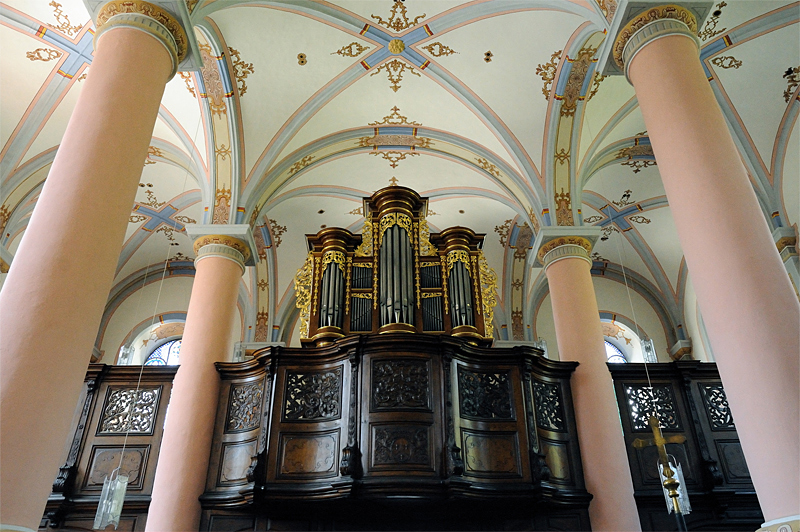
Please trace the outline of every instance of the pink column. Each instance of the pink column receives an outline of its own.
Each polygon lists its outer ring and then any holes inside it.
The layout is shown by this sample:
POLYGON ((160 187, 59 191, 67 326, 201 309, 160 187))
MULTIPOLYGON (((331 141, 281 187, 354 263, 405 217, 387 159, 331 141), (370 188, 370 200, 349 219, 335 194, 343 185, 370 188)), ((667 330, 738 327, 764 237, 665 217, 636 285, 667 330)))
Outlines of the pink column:
POLYGON ((634 19, 618 36, 615 46, 619 63, 625 62, 626 74, 634 85, 705 323, 759 501, 767 522, 797 521, 800 510, 800 348, 800 307, 724 118, 699 61, 697 40, 690 28, 697 25, 686 10, 661 7, 650 10, 656 17, 634 19))
POLYGON ((113 277, 164 88, 178 62, 174 39, 161 23, 138 14, 110 20, 105 27, 99 23, 94 60, 28 226, 0 294, 0 474, 0 529, 38 529, 53 481, 64 458, 62 452, 113 277), (131 28, 130 18, 152 22, 154 30, 149 32, 131 28))
POLYGON ((198 499, 204 490, 209 462, 220 383, 214 362, 228 360, 231 352, 233 328, 239 283, 245 268, 246 257, 249 253, 247 245, 240 240, 222 235, 207 235, 194 242, 197 255, 195 262, 196 272, 194 279, 180 355, 180 367, 175 378, 166 420, 146 526, 146 531, 163 532, 198 531, 200 523, 201 506, 198 499))
POLYGON ((591 276, 590 241, 580 237, 562 237, 546 244, 539 249, 539 260, 544 264, 549 288, 559 354, 561 359, 580 363, 572 378, 572 391, 582 460, 587 489, 594 497, 589 508, 592 529, 598 531, 637 531, 641 530, 627 456, 612 379, 606 364, 606 355, 598 308, 591 276))

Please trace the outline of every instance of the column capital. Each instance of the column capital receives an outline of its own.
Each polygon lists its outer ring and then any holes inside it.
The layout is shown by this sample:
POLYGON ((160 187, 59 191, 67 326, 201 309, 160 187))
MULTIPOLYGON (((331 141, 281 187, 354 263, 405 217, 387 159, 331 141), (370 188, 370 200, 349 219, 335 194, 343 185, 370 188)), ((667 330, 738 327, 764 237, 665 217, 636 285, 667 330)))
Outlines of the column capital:
POLYGON ((572 257, 584 259, 591 264, 591 259, 589 255, 593 246, 599 237, 601 232, 600 227, 591 227, 556 226, 554 227, 543 227, 537 235, 534 247, 536 254, 534 266, 546 267, 558 260, 572 257))
POLYGON ((599 53, 597 71, 605 75, 627 74, 627 68, 635 54, 650 42, 669 35, 684 35, 696 41, 699 46, 697 35, 698 28, 703 22, 713 6, 713 0, 686 0, 676 4, 667 3, 663 0, 620 0, 606 38, 599 53))
POLYGON ((210 256, 221 256, 240 263, 242 267, 255 265, 255 258, 257 254, 255 241, 250 226, 246 224, 211 224, 207 225, 187 224, 186 229, 187 233, 194 242, 193 246, 196 257, 195 261, 210 256))
POLYGON ((149 34, 158 40, 167 50, 172 60, 172 76, 179 70, 199 70, 202 66, 199 50, 191 21, 184 0, 84 0, 85 5, 95 24, 96 30, 94 40, 96 49, 101 35, 114 28, 123 27, 135 29, 149 34))
POLYGON ((780 227, 773 230, 772 235, 779 253, 783 261, 786 262, 790 257, 798 255, 797 246, 797 238, 794 229, 790 227, 780 227))

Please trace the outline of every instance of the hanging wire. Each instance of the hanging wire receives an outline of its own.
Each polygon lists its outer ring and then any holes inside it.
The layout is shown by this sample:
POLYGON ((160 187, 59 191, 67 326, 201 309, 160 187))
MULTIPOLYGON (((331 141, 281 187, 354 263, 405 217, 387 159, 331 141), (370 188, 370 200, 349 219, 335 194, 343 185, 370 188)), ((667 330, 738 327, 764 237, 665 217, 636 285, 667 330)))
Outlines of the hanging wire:
MULTIPOLYGON (((130 431, 130 416, 134 407, 138 401, 141 381, 145 364, 142 359, 133 399, 129 407, 129 420, 127 425, 118 467, 110 473, 112 474, 121 470, 125 450, 130 431)), ((157 311, 163 289, 163 285, 170 260, 172 246, 168 245, 160 282, 158 292, 153 310, 151 322, 149 329, 153 327, 156 319, 157 311)), ((183 184, 180 190, 185 191, 190 171, 188 163, 185 169, 185 174, 183 184)), ((193 136, 193 144, 196 145, 197 137, 202 119, 202 114, 197 124, 196 130, 193 136)), ((139 304, 142 298, 147 276, 149 272, 149 267, 145 271, 145 275, 140 295, 139 304)), ((177 212, 173 214, 173 223, 172 229, 173 233, 177 230, 178 221, 174 217, 177 212)))

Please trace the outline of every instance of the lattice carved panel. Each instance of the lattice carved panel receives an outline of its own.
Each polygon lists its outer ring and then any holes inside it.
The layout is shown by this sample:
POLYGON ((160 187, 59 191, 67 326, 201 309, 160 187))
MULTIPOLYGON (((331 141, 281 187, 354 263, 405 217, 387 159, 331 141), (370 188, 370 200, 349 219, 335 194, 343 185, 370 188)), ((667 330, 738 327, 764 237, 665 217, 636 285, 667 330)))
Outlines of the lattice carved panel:
POLYGON ((735 426, 725 392, 721 383, 707 384, 698 384, 702 396, 705 408, 712 430, 735 430, 735 426))
POLYGON ((259 427, 262 408, 263 387, 261 382, 231 385, 229 404, 226 425, 226 432, 241 432, 255 429, 259 427))
POLYGON ((559 385, 537 381, 533 380, 534 401, 536 412, 536 418, 537 426, 542 429, 554 431, 566 431, 566 425, 563 410, 563 404, 559 385))
POLYGON ((654 412, 660 422, 661 428, 665 430, 681 430, 680 420, 672 389, 670 385, 656 385, 651 388, 645 385, 625 385, 624 387, 632 429, 636 431, 650 431, 649 418, 654 412))
POLYGON ((458 380, 460 413, 462 417, 486 420, 514 420, 514 414, 511 395, 511 385, 508 372, 500 372, 490 373, 471 371, 458 367, 458 380))
POLYGON ((109 387, 98 428, 98 435, 112 435, 128 433, 138 435, 145 435, 153 433, 161 388, 145 388, 137 390, 133 388, 113 388, 109 387))

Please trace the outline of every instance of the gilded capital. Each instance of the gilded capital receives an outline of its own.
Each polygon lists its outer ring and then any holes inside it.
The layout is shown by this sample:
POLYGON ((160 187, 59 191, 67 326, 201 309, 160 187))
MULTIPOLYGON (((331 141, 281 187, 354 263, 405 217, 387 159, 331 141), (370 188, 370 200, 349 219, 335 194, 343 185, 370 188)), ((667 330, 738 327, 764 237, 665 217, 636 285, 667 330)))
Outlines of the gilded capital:
POLYGON ((250 249, 246 242, 240 239, 228 235, 212 234, 199 236, 194 242, 193 249, 198 258, 201 253, 202 248, 210 245, 227 247, 232 249, 239 253, 242 257, 242 265, 250 259, 251 255, 250 249))
POLYGON ((592 243, 588 239, 581 237, 562 237, 551 241, 539 248, 537 255, 538 260, 547 268, 551 264, 559 260, 569 258, 579 258, 585 260, 591 264, 591 258, 589 254, 592 248, 592 243))
POLYGON ((96 17, 95 48, 101 35, 112 29, 120 27, 132 28, 149 34, 156 38, 167 50, 172 60, 172 76, 177 72, 178 66, 186 57, 189 50, 189 42, 186 32, 179 21, 163 8, 143 0, 111 0, 101 7, 96 17))
POLYGON ((619 31, 613 44, 612 52, 613 58, 618 67, 624 70, 626 74, 629 64, 638 51, 642 49, 645 45, 657 39, 671 35, 684 35, 693 39, 699 46, 697 19, 691 11, 678 5, 663 5, 648 9, 634 17, 619 31))

